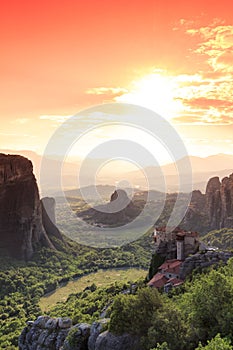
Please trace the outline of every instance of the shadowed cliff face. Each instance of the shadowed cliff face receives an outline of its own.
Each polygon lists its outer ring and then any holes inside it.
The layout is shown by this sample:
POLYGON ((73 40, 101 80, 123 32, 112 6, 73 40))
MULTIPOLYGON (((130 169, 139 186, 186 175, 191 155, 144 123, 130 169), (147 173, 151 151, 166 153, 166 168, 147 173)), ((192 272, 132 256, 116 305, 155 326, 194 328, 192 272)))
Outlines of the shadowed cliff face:
POLYGON ((37 247, 43 246, 55 248, 49 237, 50 233, 46 229, 43 224, 42 215, 42 208, 35 177, 33 173, 33 169, 31 161, 21 156, 9 155, 0 154, 0 253, 6 253, 16 258, 25 259, 29 259, 37 247))

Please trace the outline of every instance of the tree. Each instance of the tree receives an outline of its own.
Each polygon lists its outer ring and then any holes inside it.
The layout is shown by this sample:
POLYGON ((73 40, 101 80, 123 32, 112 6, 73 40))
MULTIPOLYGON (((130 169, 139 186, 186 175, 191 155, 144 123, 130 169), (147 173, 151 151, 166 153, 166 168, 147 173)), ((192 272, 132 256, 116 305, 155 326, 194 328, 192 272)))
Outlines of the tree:
POLYGON ((217 334, 212 340, 208 341, 206 346, 202 346, 202 344, 199 344, 198 348, 195 349, 197 350, 232 350, 233 348, 231 344, 230 340, 229 340, 225 338, 221 338, 220 334, 217 334))
POLYGON ((164 342, 161 344, 158 343, 156 347, 157 348, 150 349, 153 350, 169 350, 168 345, 166 342, 164 342))
POLYGON ((184 321, 182 317, 181 311, 175 306, 171 300, 168 300, 163 306, 154 316, 152 319, 152 324, 148 331, 147 338, 145 343, 147 344, 147 349, 157 345, 157 347, 159 350, 158 343, 162 344, 159 346, 164 346, 165 348, 162 347, 161 349, 167 349, 164 344, 172 350, 178 350, 187 349, 185 342, 186 338, 187 329, 184 321))
POLYGON ((189 288, 188 292, 183 295, 181 304, 180 306, 186 315, 189 326, 192 331, 192 339, 198 339, 204 342, 215 337, 217 333, 221 333, 224 336, 230 336, 233 328, 233 290, 231 280, 229 277, 218 271, 213 270, 208 274, 202 275, 197 278, 189 288))
POLYGON ((122 334, 126 332, 139 336, 146 336, 148 329, 151 325, 153 316, 162 305, 162 299, 157 290, 152 288, 144 288, 139 291, 137 295, 120 295, 116 297, 112 306, 111 318, 110 325, 110 331, 116 334, 122 334))

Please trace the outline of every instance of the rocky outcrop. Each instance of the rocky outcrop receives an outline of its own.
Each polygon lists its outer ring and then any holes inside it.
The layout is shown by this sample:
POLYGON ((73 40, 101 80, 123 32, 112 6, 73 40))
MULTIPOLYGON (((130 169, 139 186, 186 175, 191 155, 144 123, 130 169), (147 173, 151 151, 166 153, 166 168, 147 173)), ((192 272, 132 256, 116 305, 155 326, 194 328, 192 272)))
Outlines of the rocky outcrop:
POLYGON ((41 202, 39 196, 38 188, 35 177, 33 173, 33 169, 31 161, 21 156, 0 154, 0 253, 7 254, 15 258, 24 259, 30 259, 37 247, 44 246, 54 249, 54 245, 52 239, 54 236, 62 240, 62 236, 52 222, 48 223, 45 212, 42 208, 41 202))
POLYGON ((107 331, 103 332, 103 329, 107 321, 104 319, 94 323, 90 326, 89 324, 82 323, 72 326, 72 321, 68 318, 51 318, 47 316, 40 316, 35 322, 29 321, 19 337, 18 346, 19 344, 19 350, 40 350, 44 349, 51 350, 140 350, 139 342, 137 338, 133 337, 128 334, 119 335, 115 335, 107 331))
POLYGON ((115 227, 127 224, 136 218, 140 213, 143 208, 137 205, 136 201, 134 199, 130 200, 126 192, 121 189, 116 189, 110 198, 110 202, 103 205, 99 205, 95 207, 79 213, 77 215, 89 223, 90 223, 102 226, 113 226, 115 227))
POLYGON ((68 318, 51 318, 47 316, 40 316, 35 322, 29 321, 27 327, 25 327, 21 334, 19 338, 18 344, 20 350, 31 350, 48 349, 59 350, 61 349, 68 334, 72 326, 72 321, 68 318))
POLYGON ((199 191, 193 191, 191 201, 181 225, 184 228, 188 230, 193 230, 197 231, 201 233, 205 233, 211 230, 215 230, 223 228, 233 228, 233 174, 229 175, 231 176, 223 178, 221 182, 219 177, 214 177, 209 180, 207 184, 205 194, 203 194, 199 191))
POLYGON ((215 177, 209 180, 206 190, 206 209, 209 221, 210 229, 220 229, 224 227, 233 227, 233 173, 229 177, 225 177, 220 183, 219 177, 215 177))
POLYGON ((184 280, 188 274, 189 274, 195 269, 202 269, 212 265, 219 265, 217 264, 222 263, 226 264, 229 259, 233 256, 233 252, 213 251, 207 251, 205 254, 204 252, 195 254, 185 259, 181 266, 180 273, 180 278, 184 280))
POLYGON ((91 325, 90 334, 88 341, 88 350, 96 350, 95 344, 96 346, 96 341, 101 332, 103 332, 103 328, 106 324, 106 319, 102 319, 97 322, 95 322, 91 325))
POLYGON ((63 344, 62 350, 88 350, 88 344, 87 346, 89 336, 90 334, 90 325, 88 324, 82 323, 74 326, 70 329, 70 332, 68 337, 64 342, 64 346, 63 344))
POLYGON ((107 331, 102 333, 98 336, 98 337, 96 341, 95 348, 95 350, 140 350, 141 347, 140 347, 138 339, 128 334, 119 335, 115 335, 107 331))

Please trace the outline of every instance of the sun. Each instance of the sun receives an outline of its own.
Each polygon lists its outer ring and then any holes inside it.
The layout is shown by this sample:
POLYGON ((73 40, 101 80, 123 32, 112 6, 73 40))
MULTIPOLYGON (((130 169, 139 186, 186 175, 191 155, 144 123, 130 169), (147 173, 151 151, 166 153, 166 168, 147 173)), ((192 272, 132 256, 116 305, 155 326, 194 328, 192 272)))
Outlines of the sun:
POLYGON ((116 101, 119 102, 130 103, 135 104, 151 109, 165 118, 169 120, 175 118, 182 109, 182 104, 181 100, 176 98, 179 87, 176 77, 172 76, 166 75, 164 71, 160 70, 155 70, 152 74, 148 74, 138 80, 133 81, 130 86, 127 93, 123 94, 120 96, 116 97, 116 101))

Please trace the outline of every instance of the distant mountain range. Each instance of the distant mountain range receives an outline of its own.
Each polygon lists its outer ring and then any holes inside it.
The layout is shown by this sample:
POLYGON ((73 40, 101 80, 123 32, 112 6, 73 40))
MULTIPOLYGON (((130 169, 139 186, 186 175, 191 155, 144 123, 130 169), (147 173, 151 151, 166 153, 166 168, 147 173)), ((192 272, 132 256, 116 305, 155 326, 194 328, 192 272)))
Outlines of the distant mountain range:
MULTIPOLYGON (((192 188, 201 190, 203 193, 205 190, 208 179, 214 176, 220 176, 221 178, 228 175, 233 172, 233 155, 222 154, 218 154, 203 158, 194 156, 189 156, 190 161, 192 168, 192 188)), ((172 163, 161 166, 161 168, 154 166, 142 169, 147 173, 150 181, 150 173, 153 178, 153 185, 150 189, 164 192, 174 192, 179 191, 179 177, 177 173, 176 165, 179 165, 182 170, 184 181, 183 191, 189 191, 190 187, 190 177, 185 167, 186 158, 182 158, 175 163, 172 163), (166 187, 164 187, 164 177, 166 181, 166 187)), ((46 166, 46 173, 43 177, 43 195, 53 195, 62 190, 56 185, 59 174, 54 170, 58 168, 58 161, 55 159, 48 159, 46 166)), ((78 178, 78 174, 81 162, 77 161, 76 163, 67 162, 63 170, 63 175, 62 179, 63 183, 63 190, 69 190, 79 188, 78 178)), ((31 159, 34 167, 34 172, 38 181, 39 188, 41 186, 39 179, 40 177, 40 170, 42 157, 36 153, 28 150, 21 150, 17 151, 6 149, 2 149, 0 152, 12 154, 19 154, 31 159)), ((146 190, 145 183, 145 178, 141 170, 127 172, 127 170, 122 169, 122 178, 132 184, 132 187, 146 190)), ((112 172, 108 174, 103 178, 98 178, 98 185, 110 185, 114 187, 116 180, 113 167, 112 172)), ((86 177, 86 183, 89 185, 94 185, 91 183, 90 168, 88 173, 83 175, 86 177)), ((93 168, 98 160, 93 159, 93 168)))

